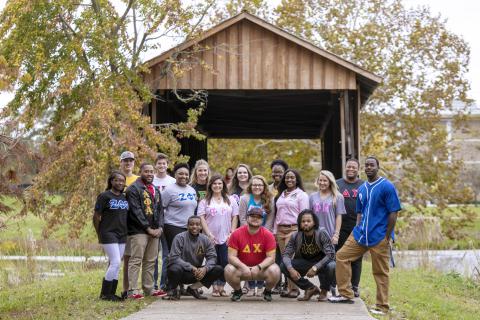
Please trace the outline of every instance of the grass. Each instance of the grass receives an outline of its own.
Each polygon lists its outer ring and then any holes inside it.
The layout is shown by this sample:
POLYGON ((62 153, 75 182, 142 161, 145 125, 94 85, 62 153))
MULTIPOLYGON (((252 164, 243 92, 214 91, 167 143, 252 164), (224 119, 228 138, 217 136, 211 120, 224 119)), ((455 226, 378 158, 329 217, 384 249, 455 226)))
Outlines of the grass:
MULTIPOLYGON (((5 288, 0 291, 0 319, 118 319, 140 310, 157 299, 148 297, 139 301, 128 301, 117 303, 103 301, 98 298, 101 285, 101 281, 105 270, 95 269, 83 271, 78 270, 69 273, 65 276, 60 278, 52 278, 42 281, 38 281, 28 284, 24 283, 15 288, 5 288)), ((117 293, 122 289, 120 284, 117 293)))
MULTIPOLYGON (((403 270, 395 267, 390 272, 390 305, 393 310, 389 316, 389 319, 477 319, 480 312, 480 284, 470 279, 466 279, 455 273, 442 274, 430 269, 403 270)), ((360 286, 362 287, 361 295, 368 307, 375 304, 376 286, 372 274, 370 262, 364 261, 360 286)), ((388 317, 380 317, 383 319, 388 317)))

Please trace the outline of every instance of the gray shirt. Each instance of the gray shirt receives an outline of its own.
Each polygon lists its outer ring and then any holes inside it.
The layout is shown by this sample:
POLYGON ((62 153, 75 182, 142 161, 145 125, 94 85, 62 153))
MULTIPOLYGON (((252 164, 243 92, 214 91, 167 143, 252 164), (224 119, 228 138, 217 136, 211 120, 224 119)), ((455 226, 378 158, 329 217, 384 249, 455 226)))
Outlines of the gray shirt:
POLYGON ((321 198, 319 192, 315 192, 309 196, 309 201, 310 209, 316 214, 319 219, 319 227, 325 228, 330 237, 332 237, 335 231, 336 216, 346 214, 346 211, 344 203, 344 199, 342 195, 338 196, 335 202, 332 195, 324 199, 321 198))
POLYGON ((191 235, 189 231, 185 231, 175 236, 168 258, 167 265, 168 266, 175 264, 181 265, 185 271, 192 271, 192 266, 197 267, 201 267, 205 258, 206 261, 205 267, 208 271, 216 265, 216 252, 213 243, 203 233, 196 236, 191 235))
POLYGON ((164 209, 164 224, 171 225, 182 228, 187 228, 187 221, 190 216, 194 215, 197 206, 196 191, 189 185, 182 187, 175 183, 174 184, 168 185, 162 193, 162 202, 164 209))

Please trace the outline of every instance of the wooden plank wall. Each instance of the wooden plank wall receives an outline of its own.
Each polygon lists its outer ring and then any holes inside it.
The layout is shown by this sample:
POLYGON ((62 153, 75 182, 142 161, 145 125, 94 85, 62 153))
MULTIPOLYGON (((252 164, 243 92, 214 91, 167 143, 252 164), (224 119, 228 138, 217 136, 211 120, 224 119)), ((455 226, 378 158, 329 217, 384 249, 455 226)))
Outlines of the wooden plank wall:
POLYGON ((356 89, 356 80, 355 73, 306 49, 251 22, 244 20, 215 34, 201 42, 199 51, 193 55, 183 57, 185 63, 181 64, 182 74, 175 82, 172 76, 166 77, 165 62, 152 66, 151 71, 145 78, 153 90, 162 89, 235 89, 245 90, 252 89, 258 90, 267 89, 324 89, 328 90, 337 89, 356 89))

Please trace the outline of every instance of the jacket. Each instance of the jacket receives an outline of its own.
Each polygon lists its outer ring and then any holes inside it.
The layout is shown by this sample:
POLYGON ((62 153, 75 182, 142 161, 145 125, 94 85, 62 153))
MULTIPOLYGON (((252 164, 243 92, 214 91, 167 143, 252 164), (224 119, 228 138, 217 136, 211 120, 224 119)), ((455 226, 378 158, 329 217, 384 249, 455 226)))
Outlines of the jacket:
POLYGON ((185 231, 175 236, 170 251, 167 262, 167 266, 178 264, 182 266, 185 271, 192 271, 192 266, 197 267, 201 267, 205 258, 206 261, 205 266, 208 271, 212 269, 216 264, 217 255, 213 244, 208 237, 203 234, 196 236, 191 235, 189 231, 185 231))
MULTIPOLYGON (((324 228, 320 228, 315 231, 315 241, 325 255, 322 259, 314 265, 319 269, 326 265, 331 261, 335 261, 335 249, 326 230, 324 228)), ((301 248, 303 237, 303 231, 298 231, 293 234, 288 243, 282 256, 283 262, 288 269, 292 267, 292 258, 302 258, 301 248)))
POLYGON ((139 178, 126 189, 126 197, 129 204, 129 208, 127 220, 128 235, 141 234, 145 234, 148 227, 154 229, 163 228, 164 214, 162 204, 160 190, 155 186, 155 197, 152 196, 140 178, 139 178))

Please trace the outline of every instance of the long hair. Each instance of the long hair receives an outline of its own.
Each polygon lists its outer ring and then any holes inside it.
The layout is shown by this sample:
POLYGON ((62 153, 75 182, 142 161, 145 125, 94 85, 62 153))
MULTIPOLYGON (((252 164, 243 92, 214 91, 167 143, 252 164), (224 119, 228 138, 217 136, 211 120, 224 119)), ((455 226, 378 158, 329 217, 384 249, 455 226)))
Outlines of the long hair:
POLYGON ((285 181, 286 174, 290 172, 292 172, 296 177, 296 187, 302 189, 300 190, 305 191, 304 189, 302 180, 300 175, 298 171, 294 169, 287 169, 284 174, 280 183, 278 187, 278 192, 275 198, 275 204, 281 195, 287 188, 285 181))
POLYGON ((198 184, 197 170, 199 167, 199 166, 203 165, 207 167, 208 174, 207 179, 207 183, 210 176, 211 174, 209 165, 207 161, 203 159, 198 159, 200 160, 197 160, 193 169, 192 172, 191 176, 190 185, 193 185, 198 184))
POLYGON ((222 175, 218 174, 214 174, 208 181, 206 195, 205 199, 206 199, 207 204, 210 204, 213 194, 212 186, 215 181, 220 180, 221 180, 223 185, 222 187, 221 194, 224 201, 229 205, 230 205, 230 200, 228 196, 228 193, 225 181, 224 180, 222 175))
POLYGON ((266 213, 269 214, 271 210, 270 206, 272 199, 272 194, 270 193, 266 179, 262 176, 260 175, 256 175, 251 178, 248 186, 246 190, 247 194, 253 194, 252 188, 253 180, 256 179, 261 180, 263 184, 264 188, 264 189, 261 195, 260 195, 263 208, 266 213))
POLYGON ((321 170, 315 182, 315 184, 318 188, 319 186, 319 179, 321 175, 325 176, 329 181, 329 187, 330 191, 333 196, 334 199, 337 199, 337 197, 342 196, 339 191, 338 184, 337 186, 336 180, 332 172, 331 172, 327 170, 321 170))
POLYGON ((113 170, 115 171, 112 171, 107 180, 107 186, 106 191, 112 189, 112 182, 115 177, 119 175, 120 176, 122 176, 126 181, 126 176, 121 172, 117 170, 113 170))
POLYGON ((297 224, 298 228, 301 228, 301 222, 304 215, 308 215, 309 214, 311 215, 314 222, 314 230, 317 230, 319 227, 319 219, 317 215, 310 209, 303 209, 299 214, 297 218, 297 224))
POLYGON ((252 173, 248 165, 244 164, 239 164, 235 169, 231 184, 230 185, 229 193, 232 194, 236 191, 240 189, 241 189, 237 175, 239 168, 243 167, 244 168, 247 170, 248 176, 248 181, 250 181, 252 177, 252 173))

